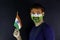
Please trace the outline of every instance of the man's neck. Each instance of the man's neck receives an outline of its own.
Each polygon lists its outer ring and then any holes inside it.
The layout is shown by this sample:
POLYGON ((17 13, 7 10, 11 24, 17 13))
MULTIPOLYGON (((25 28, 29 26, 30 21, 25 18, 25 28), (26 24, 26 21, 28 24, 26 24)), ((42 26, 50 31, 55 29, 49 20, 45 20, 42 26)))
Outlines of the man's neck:
POLYGON ((44 21, 43 20, 41 21, 40 22, 35 24, 36 28, 37 27, 43 23, 44 21))

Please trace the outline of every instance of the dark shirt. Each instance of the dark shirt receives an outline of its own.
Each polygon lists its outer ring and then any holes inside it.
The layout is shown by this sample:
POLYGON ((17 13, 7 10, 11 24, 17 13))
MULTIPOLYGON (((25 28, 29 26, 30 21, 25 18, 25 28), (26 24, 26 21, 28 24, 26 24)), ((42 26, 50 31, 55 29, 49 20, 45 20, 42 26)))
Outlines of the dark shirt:
POLYGON ((50 26, 47 25, 49 24, 43 23, 37 27, 34 26, 31 31, 30 33, 29 40, 55 40, 55 37, 54 32, 50 26))

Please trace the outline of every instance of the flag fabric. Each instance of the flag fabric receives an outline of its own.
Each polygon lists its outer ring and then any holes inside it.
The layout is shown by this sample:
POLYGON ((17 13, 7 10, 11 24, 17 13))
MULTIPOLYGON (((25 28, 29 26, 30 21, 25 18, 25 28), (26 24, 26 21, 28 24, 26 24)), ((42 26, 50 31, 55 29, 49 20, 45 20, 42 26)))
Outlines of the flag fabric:
POLYGON ((14 26, 15 27, 17 28, 15 29, 19 29, 17 30, 21 29, 22 24, 21 26, 21 20, 19 16, 18 15, 18 11, 15 19, 14 26))

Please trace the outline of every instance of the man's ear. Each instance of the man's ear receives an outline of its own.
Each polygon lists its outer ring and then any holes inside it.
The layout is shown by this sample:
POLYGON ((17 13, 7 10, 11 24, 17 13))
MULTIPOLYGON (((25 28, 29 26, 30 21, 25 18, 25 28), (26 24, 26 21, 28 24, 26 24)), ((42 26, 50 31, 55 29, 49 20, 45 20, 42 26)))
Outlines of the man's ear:
POLYGON ((44 17, 44 12, 42 13, 43 15, 44 17))

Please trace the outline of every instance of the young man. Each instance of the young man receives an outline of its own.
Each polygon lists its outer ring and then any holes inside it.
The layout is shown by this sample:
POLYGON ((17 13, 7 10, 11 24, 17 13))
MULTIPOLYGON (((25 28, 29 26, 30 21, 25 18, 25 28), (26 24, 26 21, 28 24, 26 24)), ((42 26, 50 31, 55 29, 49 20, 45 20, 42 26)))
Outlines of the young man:
MULTIPOLYGON (((29 40, 55 40, 55 36, 53 31, 51 27, 49 26, 47 26, 49 25, 45 23, 43 19, 45 12, 45 10, 43 6, 39 4, 35 4, 31 6, 33 7, 30 8, 30 14, 31 18, 33 21, 35 25, 30 32, 29 36, 29 40)), ((21 33, 17 30, 15 30, 13 34, 14 36, 14 38, 15 36, 17 40, 22 40, 20 34, 21 33)))
POLYGON ((31 18, 33 21, 35 25, 32 29, 29 36, 29 40, 55 40, 55 36, 53 31, 51 27, 49 26, 47 26, 49 25, 45 23, 43 19, 45 12, 45 10, 43 6, 39 4, 35 4, 31 6, 33 7, 30 8, 30 12, 31 18))

